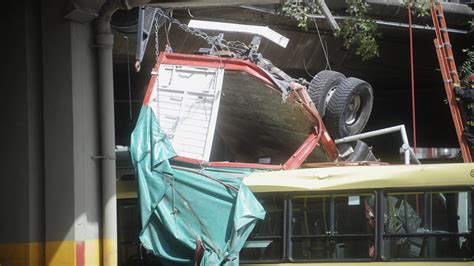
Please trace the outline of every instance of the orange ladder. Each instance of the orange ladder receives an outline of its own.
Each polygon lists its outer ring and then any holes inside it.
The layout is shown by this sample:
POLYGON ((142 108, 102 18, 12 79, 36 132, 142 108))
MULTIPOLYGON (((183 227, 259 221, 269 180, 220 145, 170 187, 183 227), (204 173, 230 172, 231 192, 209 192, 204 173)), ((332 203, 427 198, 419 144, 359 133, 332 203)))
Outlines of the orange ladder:
POLYGON ((450 107, 451 113, 464 162, 472 162, 472 158, 469 145, 464 135, 464 122, 461 113, 459 103, 455 96, 454 89, 460 87, 460 81, 455 62, 450 41, 443 10, 441 3, 438 0, 431 4, 431 14, 437 39, 434 39, 434 43, 441 71, 445 89, 447 96, 447 100, 450 107))

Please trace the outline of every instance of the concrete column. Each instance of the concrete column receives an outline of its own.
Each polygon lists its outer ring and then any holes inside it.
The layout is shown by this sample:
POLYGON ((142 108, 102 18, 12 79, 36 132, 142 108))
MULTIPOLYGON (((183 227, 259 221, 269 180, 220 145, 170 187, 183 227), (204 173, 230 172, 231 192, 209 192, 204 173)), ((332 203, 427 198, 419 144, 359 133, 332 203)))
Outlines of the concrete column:
POLYGON ((92 23, 77 23, 65 19, 65 2, 61 0, 43 0, 41 8, 42 18, 44 101, 44 148, 45 186, 45 259, 47 265, 100 265, 100 180, 100 162, 92 158, 99 155, 99 145, 98 96, 94 39, 94 31, 92 23))
POLYGON ((0 184, 0 265, 44 265, 44 251, 43 247, 44 231, 44 193, 43 182, 44 178, 43 159, 43 123, 41 41, 41 34, 40 5, 38 1, 30 0, 22 0, 11 2, 6 2, 5 12, 2 16, 2 25, 5 30, 3 47, 4 51, 3 57, 4 61, 0 65, 0 87, 2 103, 0 107, 0 118, 1 124, 0 137, 1 141, 0 164, 1 173, 0 184))
MULTIPOLYGON (((0 113, 3 125, 0 135, 3 141, 0 162, 3 175, 0 181, 0 208, 2 215, 0 222, 0 265, 101 265, 101 222, 100 161, 94 158, 100 155, 99 120, 96 47, 94 38, 95 34, 92 22, 95 14, 91 11, 100 8, 103 1, 84 0, 76 1, 73 9, 62 0, 23 0, 8 3, 3 25, 9 30, 6 53, 7 63, 1 64, 1 89, 3 102, 0 106, 0 113), (65 16, 76 19, 79 23, 66 20, 65 16), (77 8, 78 3, 89 7, 77 8)), ((115 198, 105 197, 115 206, 115 198)), ((115 135, 112 124, 111 139, 115 135)))

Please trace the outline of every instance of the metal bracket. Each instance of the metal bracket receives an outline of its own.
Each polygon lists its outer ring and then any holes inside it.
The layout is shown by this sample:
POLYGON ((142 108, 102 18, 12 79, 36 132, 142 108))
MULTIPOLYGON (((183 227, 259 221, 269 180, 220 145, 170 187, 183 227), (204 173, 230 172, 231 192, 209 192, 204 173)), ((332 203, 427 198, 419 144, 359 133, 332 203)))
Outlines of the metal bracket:
MULTIPOLYGON (((137 62, 142 62, 146 49, 155 18, 157 10, 156 8, 151 7, 139 6, 138 24, 137 39, 137 43, 136 58, 137 62)), ((139 70, 139 66, 135 65, 138 72, 139 70)))
POLYGON ((118 158, 115 156, 105 156, 99 155, 97 156, 91 156, 91 159, 96 160, 100 160, 98 159, 105 160, 115 160, 118 158))
POLYGON ((325 18, 326 18, 331 29, 334 33, 338 30, 339 30, 339 28, 338 24, 335 19, 325 2, 325 0, 319 0, 322 12, 325 18))
POLYGON ((254 36, 250 44, 249 58, 250 57, 254 54, 257 54, 257 52, 259 48, 260 44, 262 40, 262 37, 260 36, 254 36))

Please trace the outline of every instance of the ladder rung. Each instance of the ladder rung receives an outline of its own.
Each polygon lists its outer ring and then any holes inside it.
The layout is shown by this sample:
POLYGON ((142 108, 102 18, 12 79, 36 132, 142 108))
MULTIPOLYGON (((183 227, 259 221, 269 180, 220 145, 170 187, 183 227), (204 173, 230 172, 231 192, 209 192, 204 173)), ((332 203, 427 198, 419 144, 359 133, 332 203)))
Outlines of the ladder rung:
POLYGON ((440 28, 440 31, 447 32, 447 28, 440 28))
POLYGON ((452 75, 456 75, 457 76, 458 75, 457 71, 453 70, 454 71, 450 71, 451 76, 452 75))
POLYGON ((449 79, 443 82, 446 84, 449 84, 453 82, 451 81, 453 80, 449 79))
POLYGON ((439 14, 435 15, 439 18, 444 18, 444 16, 439 14))
POLYGON ((448 48, 452 48, 452 45, 450 43, 446 42, 443 44, 443 46, 448 48))
POLYGON ((447 59, 449 61, 454 61, 454 57, 452 56, 448 56, 447 59))

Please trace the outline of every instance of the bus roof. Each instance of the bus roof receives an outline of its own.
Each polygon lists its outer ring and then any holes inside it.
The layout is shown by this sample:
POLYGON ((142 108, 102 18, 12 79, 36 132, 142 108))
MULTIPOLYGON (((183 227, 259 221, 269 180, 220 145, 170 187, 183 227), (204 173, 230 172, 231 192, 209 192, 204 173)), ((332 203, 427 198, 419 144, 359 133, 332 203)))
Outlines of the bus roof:
POLYGON ((257 172, 250 175, 244 179, 244 183, 251 188, 252 192, 277 192, 341 190, 410 187, 460 186, 467 185, 474 185, 474 163, 460 163, 458 164, 409 165, 360 166, 301 169, 296 170, 265 172, 257 172))
MULTIPOLYGON (((348 190, 365 189, 373 189, 419 187, 435 187, 468 186, 474 185, 474 163, 461 163, 457 164, 404 165, 362 166, 357 166, 316 168, 292 170, 272 171, 267 172, 259 171, 253 173, 244 178, 243 183, 247 185, 253 192, 280 192, 313 191, 348 190)), ((117 197, 121 199, 137 197, 136 184, 135 180, 117 182, 117 197)))

